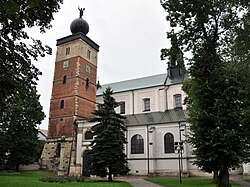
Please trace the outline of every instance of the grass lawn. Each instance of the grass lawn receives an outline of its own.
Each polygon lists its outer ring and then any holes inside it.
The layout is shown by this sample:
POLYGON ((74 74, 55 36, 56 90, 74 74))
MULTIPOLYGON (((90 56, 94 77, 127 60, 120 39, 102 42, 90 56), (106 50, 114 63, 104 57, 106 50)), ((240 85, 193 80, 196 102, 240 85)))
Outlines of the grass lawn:
POLYGON ((85 182, 75 182, 55 183, 43 182, 39 181, 39 178, 48 175, 48 173, 39 171, 34 171, 30 172, 29 170, 29 172, 25 172, 8 174, 0 174, 0 187, 131 187, 131 185, 127 183, 118 181, 110 182, 90 180, 86 180, 85 182))
MULTIPOLYGON (((197 178, 183 178, 182 180, 182 184, 179 183, 179 179, 177 178, 146 178, 145 180, 153 182, 165 187, 215 187, 216 185, 212 183, 211 179, 197 178)), ((241 186, 236 184, 232 182, 231 181, 232 187, 243 187, 241 186)))

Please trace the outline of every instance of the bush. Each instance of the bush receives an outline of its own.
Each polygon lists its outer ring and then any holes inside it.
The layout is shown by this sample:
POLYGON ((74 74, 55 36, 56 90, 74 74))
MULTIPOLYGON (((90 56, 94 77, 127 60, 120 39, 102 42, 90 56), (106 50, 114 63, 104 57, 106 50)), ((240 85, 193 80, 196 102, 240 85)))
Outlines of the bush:
POLYGON ((57 176, 45 176, 47 177, 42 177, 38 180, 44 182, 55 182, 59 183, 72 182, 84 182, 84 178, 80 176, 81 177, 69 176, 65 176, 61 177, 57 176))

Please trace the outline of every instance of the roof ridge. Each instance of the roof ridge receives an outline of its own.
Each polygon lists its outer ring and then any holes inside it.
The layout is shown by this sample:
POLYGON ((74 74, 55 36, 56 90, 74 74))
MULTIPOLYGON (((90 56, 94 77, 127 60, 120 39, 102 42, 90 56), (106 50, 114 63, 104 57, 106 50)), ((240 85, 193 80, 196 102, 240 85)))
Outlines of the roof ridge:
POLYGON ((139 78, 135 79, 132 79, 124 81, 116 82, 102 85, 101 84, 102 88, 97 90, 97 95, 102 95, 102 93, 106 88, 110 86, 112 89, 114 93, 127 91, 131 90, 135 90, 145 88, 160 86, 163 86, 164 84, 165 79, 167 75, 168 74, 157 74, 159 75, 155 75, 144 77, 139 78))
MULTIPOLYGON (((113 84, 127 82, 138 80, 142 79, 146 79, 154 77, 166 75, 166 73, 161 73, 163 74, 158 74, 147 76, 136 78, 129 79, 120 81, 107 83, 102 85, 103 86, 113 84)), ((163 82, 164 84, 165 79, 163 82)))

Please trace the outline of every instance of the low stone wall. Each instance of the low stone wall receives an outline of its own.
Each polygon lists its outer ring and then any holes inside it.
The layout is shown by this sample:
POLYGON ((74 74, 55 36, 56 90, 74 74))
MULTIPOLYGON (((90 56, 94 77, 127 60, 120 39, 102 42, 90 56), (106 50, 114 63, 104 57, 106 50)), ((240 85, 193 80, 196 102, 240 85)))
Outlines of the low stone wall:
POLYGON ((35 162, 35 163, 27 165, 20 165, 19 169, 22 170, 39 170, 40 168, 40 164, 37 162, 35 162))

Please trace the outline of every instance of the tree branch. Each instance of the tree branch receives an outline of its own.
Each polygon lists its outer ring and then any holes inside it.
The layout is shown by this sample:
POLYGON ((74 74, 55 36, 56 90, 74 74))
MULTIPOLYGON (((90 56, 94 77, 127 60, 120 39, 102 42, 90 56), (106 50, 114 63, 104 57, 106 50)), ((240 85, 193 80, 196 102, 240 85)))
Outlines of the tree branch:
POLYGON ((207 36, 208 38, 207 33, 204 23, 201 23, 201 26, 204 38, 206 39, 204 40, 207 40, 207 36))

